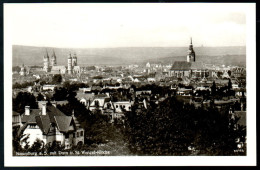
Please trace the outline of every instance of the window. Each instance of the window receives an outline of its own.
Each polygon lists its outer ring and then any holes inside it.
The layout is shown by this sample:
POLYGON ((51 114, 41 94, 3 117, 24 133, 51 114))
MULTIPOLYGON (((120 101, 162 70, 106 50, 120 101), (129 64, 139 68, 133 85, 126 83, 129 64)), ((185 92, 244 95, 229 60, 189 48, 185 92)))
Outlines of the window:
POLYGON ((118 105, 116 105, 116 108, 118 108, 118 105))
POLYGON ((83 131, 79 132, 81 133, 80 136, 83 136, 83 131))
POLYGON ((73 133, 73 138, 75 138, 75 133, 73 133))
POLYGON ((99 106, 99 101, 96 100, 95 102, 95 106, 99 106))
POLYGON ((77 132, 77 137, 79 137, 79 132, 77 132))
POLYGON ((30 127, 28 128, 35 129, 37 128, 37 125, 34 124, 32 124, 28 126, 30 127))
POLYGON ((67 132, 65 135, 65 138, 69 138, 69 134, 67 132))

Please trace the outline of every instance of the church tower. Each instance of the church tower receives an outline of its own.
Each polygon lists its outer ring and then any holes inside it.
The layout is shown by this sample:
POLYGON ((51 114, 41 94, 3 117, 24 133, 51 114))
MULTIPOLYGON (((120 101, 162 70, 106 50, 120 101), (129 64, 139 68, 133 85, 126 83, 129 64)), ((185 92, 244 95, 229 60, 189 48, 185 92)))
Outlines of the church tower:
POLYGON ((47 50, 46 51, 46 56, 45 54, 43 58, 44 64, 43 70, 46 72, 50 71, 49 70, 49 56, 47 50))
POLYGON ((71 52, 68 57, 68 74, 71 74, 72 72, 72 61, 71 52))
POLYGON ((189 47, 187 58, 187 62, 195 62, 195 53, 193 49, 192 39, 191 37, 191 41, 189 47))
POLYGON ((77 66, 77 57, 75 52, 74 55, 72 59, 72 67, 77 66))
POLYGON ((51 59, 51 66, 56 66, 57 62, 56 61, 56 56, 54 51, 53 49, 53 53, 51 59))
POLYGON ((25 74, 25 69, 24 64, 22 64, 20 72, 19 72, 21 76, 24 76, 25 74))

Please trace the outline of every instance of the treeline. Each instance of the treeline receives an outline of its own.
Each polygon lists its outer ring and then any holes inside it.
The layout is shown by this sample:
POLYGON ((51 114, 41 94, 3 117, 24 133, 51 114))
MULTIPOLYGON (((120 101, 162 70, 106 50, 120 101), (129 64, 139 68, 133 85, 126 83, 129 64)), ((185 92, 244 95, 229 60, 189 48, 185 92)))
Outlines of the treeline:
POLYGON ((34 82, 29 82, 19 83, 15 82, 17 83, 13 84, 13 89, 17 89, 26 88, 29 86, 33 86, 34 84, 34 82))
POLYGON ((158 107, 145 110, 143 110, 137 114, 136 107, 132 107, 132 112, 126 113, 125 128, 125 136, 129 144, 129 148, 134 154, 141 155, 190 155, 195 152, 198 155, 234 155, 234 151, 237 147, 236 139, 240 138, 241 141, 245 141, 246 131, 246 127, 237 125, 238 117, 233 121, 229 119, 228 110, 223 110, 222 114, 212 107, 206 110, 202 108, 195 109, 193 105, 185 105, 184 103, 177 101, 175 97, 171 97, 160 103, 158 107), (234 126, 238 126, 238 130, 234 130, 234 126))

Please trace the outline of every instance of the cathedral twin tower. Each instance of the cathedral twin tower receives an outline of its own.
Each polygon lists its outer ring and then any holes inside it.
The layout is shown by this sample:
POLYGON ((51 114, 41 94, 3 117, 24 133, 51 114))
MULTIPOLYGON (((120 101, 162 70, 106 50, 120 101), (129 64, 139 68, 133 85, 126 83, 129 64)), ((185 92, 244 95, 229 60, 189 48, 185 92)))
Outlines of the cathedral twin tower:
POLYGON ((71 52, 68 57, 68 74, 72 74, 72 70, 74 66, 77 66, 77 57, 75 53, 74 54, 73 58, 71 55, 71 52))
MULTIPOLYGON (((51 55, 51 59, 49 56, 47 51, 46 49, 46 53, 43 58, 44 63, 43 70, 46 72, 50 72, 50 70, 56 67, 60 67, 62 66, 57 66, 57 64, 56 55, 54 51, 53 52, 52 57, 51 55)), ((68 74, 72 74, 72 69, 73 71, 74 66, 77 66, 77 57, 75 52, 72 58, 71 54, 72 53, 70 53, 67 60, 68 65, 67 68, 67 72, 68 74)))

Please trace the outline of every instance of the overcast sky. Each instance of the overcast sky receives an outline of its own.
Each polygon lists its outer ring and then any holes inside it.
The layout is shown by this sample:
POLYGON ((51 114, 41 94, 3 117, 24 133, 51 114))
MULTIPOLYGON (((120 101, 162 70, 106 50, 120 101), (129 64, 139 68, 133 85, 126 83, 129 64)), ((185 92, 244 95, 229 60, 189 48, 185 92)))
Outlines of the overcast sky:
POLYGON ((187 46, 189 43, 189 38, 192 37, 194 46, 244 46, 246 43, 246 25, 245 4, 224 4, 198 3, 188 4, 184 3, 178 4, 169 3, 153 4, 74 4, 37 4, 5 4, 4 12, 4 19, 9 21, 8 28, 11 29, 12 37, 12 44, 19 45, 77 48, 95 48, 118 47, 164 47, 187 46))

